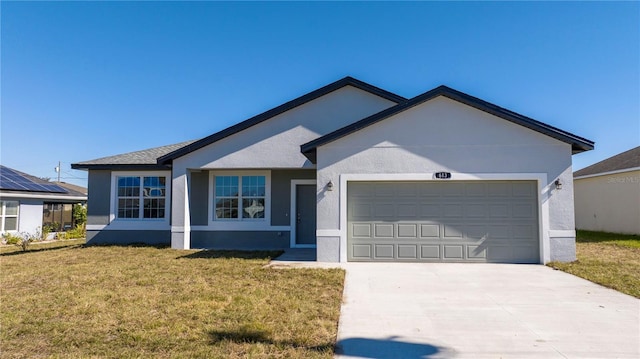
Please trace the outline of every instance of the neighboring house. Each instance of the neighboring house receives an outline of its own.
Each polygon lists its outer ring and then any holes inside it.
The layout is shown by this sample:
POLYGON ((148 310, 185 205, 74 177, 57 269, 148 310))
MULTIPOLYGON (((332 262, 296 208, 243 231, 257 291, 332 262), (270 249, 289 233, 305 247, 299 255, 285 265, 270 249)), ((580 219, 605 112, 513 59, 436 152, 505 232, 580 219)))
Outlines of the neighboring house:
POLYGON ((0 233, 8 233, 23 232, 33 234, 41 230, 44 225, 55 223, 59 225, 59 229, 68 229, 73 227, 72 209, 74 204, 85 204, 87 200, 87 192, 83 187, 57 182, 50 182, 4 166, 0 165, 0 233))
POLYGON ((72 164, 72 168, 89 170, 88 243, 124 243, 139 242, 171 244, 172 248, 269 249, 296 247, 317 248, 317 261, 448 261, 545 263, 551 260, 575 260, 575 232, 573 208, 572 154, 594 149, 591 141, 441 85, 410 100, 352 78, 347 77, 200 140, 72 164))
POLYGON ((639 146, 589 166, 574 173, 574 188, 576 225, 578 229, 640 235, 640 146, 639 146))

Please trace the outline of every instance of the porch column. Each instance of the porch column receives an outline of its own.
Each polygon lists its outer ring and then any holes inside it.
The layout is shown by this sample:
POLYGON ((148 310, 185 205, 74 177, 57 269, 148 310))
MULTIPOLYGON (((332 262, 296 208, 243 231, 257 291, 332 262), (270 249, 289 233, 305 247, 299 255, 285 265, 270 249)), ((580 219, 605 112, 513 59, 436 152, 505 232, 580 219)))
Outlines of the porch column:
POLYGON ((186 169, 174 168, 172 172, 172 187, 171 210, 171 247, 174 249, 190 249, 190 225, 189 202, 189 194, 188 177, 186 169))

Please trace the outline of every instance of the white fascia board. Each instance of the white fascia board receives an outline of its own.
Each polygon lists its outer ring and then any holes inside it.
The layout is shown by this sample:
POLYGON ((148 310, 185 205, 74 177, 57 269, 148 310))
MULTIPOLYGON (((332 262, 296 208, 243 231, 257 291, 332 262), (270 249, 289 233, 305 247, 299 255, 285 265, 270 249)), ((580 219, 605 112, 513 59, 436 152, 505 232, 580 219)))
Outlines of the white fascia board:
POLYGON ((48 200, 60 200, 81 201, 86 201, 88 197, 84 196, 75 196, 53 195, 46 195, 30 194, 8 193, 0 193, 0 198, 22 198, 37 199, 41 199, 45 201, 48 200))
POLYGON ((634 168, 630 168, 612 171, 599 173, 595 174, 574 177, 574 181, 579 179, 583 179, 602 176, 610 175, 629 172, 636 171, 640 170, 640 167, 632 167, 634 168))

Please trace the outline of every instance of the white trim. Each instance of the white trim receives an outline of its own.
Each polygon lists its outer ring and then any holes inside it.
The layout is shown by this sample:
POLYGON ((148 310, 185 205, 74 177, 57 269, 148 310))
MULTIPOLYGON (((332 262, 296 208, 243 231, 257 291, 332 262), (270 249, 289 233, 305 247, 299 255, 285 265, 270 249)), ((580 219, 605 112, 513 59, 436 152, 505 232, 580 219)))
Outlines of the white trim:
POLYGON ((0 193, 0 199, 5 198, 21 198, 38 199, 42 199, 43 201, 50 200, 63 200, 84 201, 88 200, 86 196, 74 196, 52 195, 51 196, 40 194, 31 194, 9 193, 0 193))
POLYGON ((170 171, 112 171, 111 176, 110 205, 109 224, 104 230, 170 230, 170 211, 172 200, 171 194, 172 182, 172 176, 170 171), (117 190, 117 177, 126 177, 129 176, 148 177, 152 176, 165 177, 165 218, 139 218, 125 219, 116 217, 117 199, 118 201, 117 190))
POLYGON ((274 226, 260 227, 256 229, 250 228, 241 228, 237 227, 228 229, 220 229, 219 227, 207 225, 191 225, 191 231, 290 231, 290 226, 274 226))
POLYGON ((319 237, 339 237, 340 235, 340 230, 336 229, 320 229, 316 230, 316 236, 319 237))
POLYGON ((574 230, 549 230, 547 235, 551 238, 575 238, 576 236, 576 231, 574 230))
POLYGON ((316 248, 316 245, 308 244, 297 244, 296 239, 297 205, 297 192, 296 190, 298 185, 312 185, 316 186, 318 182, 314 179, 299 180, 293 179, 295 180, 291 180, 291 184, 290 189, 291 193, 290 198, 290 248, 316 248))
POLYGON ((91 231, 98 231, 107 229, 108 225, 104 224, 87 224, 86 226, 86 230, 91 231))
POLYGON ((547 182, 547 173, 452 173, 450 179, 434 179, 434 173, 378 174, 340 174, 339 200, 340 204, 339 213, 339 224, 340 246, 339 262, 347 262, 347 182, 358 181, 465 181, 477 180, 481 181, 494 180, 528 180, 537 181, 538 185, 538 205, 540 256, 540 263, 547 263, 550 259, 550 246, 548 230, 549 224, 549 192, 550 188, 547 182))
MULTIPOLYGON (((210 230, 233 231, 255 231, 270 230, 271 226, 271 170, 210 170, 209 175, 208 206, 209 210, 208 227, 210 230), (214 220, 215 210, 215 205, 214 201, 215 195, 215 187, 214 180, 216 175, 221 176, 265 176, 265 214, 264 218, 258 219, 241 219, 243 218, 234 219, 214 220)), ((241 200, 240 196, 238 199, 241 200)))
POLYGON ((20 201, 14 200, 8 200, 0 199, 0 233, 15 233, 19 232, 20 228, 20 213, 21 205, 20 201), (13 202, 17 203, 16 211, 16 215, 8 215, 6 212, 6 202, 13 202), (10 230, 5 230, 6 220, 8 218, 16 218, 16 229, 10 230))
POLYGON ((575 180, 596 177, 609 175, 622 173, 636 171, 640 170, 640 167, 632 167, 634 168, 629 168, 611 171, 593 174, 580 176, 572 178, 575 180))

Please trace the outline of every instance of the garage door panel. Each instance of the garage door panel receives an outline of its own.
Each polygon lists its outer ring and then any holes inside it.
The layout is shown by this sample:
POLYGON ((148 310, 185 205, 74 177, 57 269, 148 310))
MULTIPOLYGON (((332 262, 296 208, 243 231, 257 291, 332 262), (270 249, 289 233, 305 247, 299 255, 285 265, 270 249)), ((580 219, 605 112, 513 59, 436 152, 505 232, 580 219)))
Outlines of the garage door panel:
POLYGON ((444 259, 463 259, 463 246, 461 245, 444 245, 444 259))
POLYGON ((465 189, 465 193, 467 197, 481 196, 486 196, 486 191, 487 191, 485 183, 467 183, 465 189))
POLYGON ((351 257, 355 259, 359 259, 370 260, 372 257, 372 245, 368 244, 354 244, 350 246, 351 252, 352 250, 351 257))
POLYGON ((476 246, 470 245, 466 247, 467 249, 467 258, 473 260, 486 260, 486 248, 482 246, 476 246))
POLYGON ((444 227, 444 231, 443 238, 447 239, 448 238, 463 238, 463 231, 460 224, 456 225, 445 225, 444 227))
POLYGON ((396 212, 397 214, 397 219, 414 219, 418 218, 419 211, 418 210, 418 205, 414 203, 410 204, 399 204, 398 203, 396 212))
POLYGON ((439 238, 440 236, 440 225, 438 224, 421 224, 420 229, 420 233, 422 238, 439 238))
POLYGON ((390 244, 374 244, 375 258, 382 259, 394 259, 394 245, 390 244))
POLYGON ((348 238, 348 260, 363 261, 460 261, 537 263, 539 259, 537 204, 537 187, 534 181, 473 181, 463 182, 429 181, 425 182, 352 182, 348 184, 347 212, 348 238))
POLYGON ((512 216, 515 218, 530 218, 534 217, 534 213, 535 209, 533 204, 529 204, 525 203, 526 204, 514 204, 512 210, 512 216))
POLYGON ((464 214, 466 218, 485 218, 487 215, 487 205, 483 204, 471 203, 473 204, 468 204, 464 206, 464 214))
POLYGON ((418 259, 418 246, 416 245, 398 245, 398 250, 397 248, 398 255, 398 259, 418 259))
MULTIPOLYGON (((439 218, 443 215, 442 214, 440 208, 440 206, 436 204, 420 204, 420 208, 419 217, 422 218, 432 218, 430 219, 439 218)), ((429 200, 425 198, 425 202, 429 200)))
POLYGON ((375 204, 374 205, 374 218, 378 220, 385 219, 394 219, 396 211, 395 212, 395 207, 393 204, 385 203, 377 203, 375 204))
POLYGON ((440 259, 440 246, 438 245, 420 245, 421 253, 420 259, 432 260, 436 260, 440 259))
POLYGON ((374 231, 376 239, 377 238, 394 238, 395 227, 394 224, 382 223, 377 223, 375 224, 374 225, 375 231, 374 231))
POLYGON ((372 205, 369 203, 364 202, 362 203, 354 204, 350 205, 349 210, 350 216, 349 220, 367 220, 371 218, 373 210, 372 205))
POLYGON ((352 233, 352 237, 356 238, 360 237, 361 238, 371 238, 371 224, 367 223, 354 223, 351 225, 352 233))
POLYGON ((398 224, 397 227, 398 228, 397 235, 398 238, 417 238, 418 236, 417 228, 417 224, 398 224))

